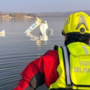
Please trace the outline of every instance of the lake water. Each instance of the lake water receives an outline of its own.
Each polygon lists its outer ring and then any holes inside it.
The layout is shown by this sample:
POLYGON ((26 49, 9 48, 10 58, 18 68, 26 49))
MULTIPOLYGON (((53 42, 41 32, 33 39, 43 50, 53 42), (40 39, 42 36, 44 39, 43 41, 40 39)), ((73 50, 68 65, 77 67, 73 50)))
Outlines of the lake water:
MULTIPOLYGON (((36 42, 30 40, 30 37, 27 37, 24 32, 28 27, 34 23, 35 19, 4 19, 0 19, 0 31, 4 30, 4 28, 6 33, 5 37, 0 37, 0 90, 11 90, 15 87, 16 87, 18 83, 21 78, 21 76, 20 74, 24 68, 25 68, 28 63, 34 60, 42 55, 48 50, 53 49, 54 45, 58 45, 60 46, 64 45, 64 41, 63 43, 64 38, 61 34, 66 17, 41 17, 42 20, 47 20, 47 21, 49 28, 54 30, 53 32, 54 34, 55 35, 47 37, 50 39, 46 42, 42 42, 42 44, 40 45, 36 45, 36 42)), ((32 32, 32 33, 37 36, 38 36, 39 31, 39 27, 32 32)), ((47 89, 44 85, 40 87, 36 90, 47 90, 47 89)))

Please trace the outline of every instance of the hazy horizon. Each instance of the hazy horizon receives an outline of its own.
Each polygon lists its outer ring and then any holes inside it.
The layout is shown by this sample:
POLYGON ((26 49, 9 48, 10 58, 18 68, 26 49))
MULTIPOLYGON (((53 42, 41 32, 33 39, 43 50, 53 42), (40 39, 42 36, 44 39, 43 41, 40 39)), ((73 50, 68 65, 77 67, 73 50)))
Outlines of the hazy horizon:
POLYGON ((66 12, 75 11, 79 11, 90 10, 90 0, 0 0, 1 1, 0 4, 0 11, 3 12, 17 12, 28 13, 32 13, 30 12, 34 13, 47 12, 66 12))

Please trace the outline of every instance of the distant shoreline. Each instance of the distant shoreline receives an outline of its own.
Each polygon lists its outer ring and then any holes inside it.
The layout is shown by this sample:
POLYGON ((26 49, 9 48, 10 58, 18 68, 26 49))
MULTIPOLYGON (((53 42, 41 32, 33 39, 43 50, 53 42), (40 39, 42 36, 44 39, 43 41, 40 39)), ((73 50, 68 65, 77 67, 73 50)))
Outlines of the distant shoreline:
MULTIPOLYGON (((0 13, 0 18, 27 18, 40 17, 66 17, 70 15, 72 13, 77 12, 79 11, 72 11, 70 12, 47 12, 33 13, 20 13, 14 12, 16 13, 12 12, 14 13, 8 12, 3 12, 5 13, 1 12, 0 13)), ((90 15, 90 10, 84 10, 86 11, 82 11, 90 15)))

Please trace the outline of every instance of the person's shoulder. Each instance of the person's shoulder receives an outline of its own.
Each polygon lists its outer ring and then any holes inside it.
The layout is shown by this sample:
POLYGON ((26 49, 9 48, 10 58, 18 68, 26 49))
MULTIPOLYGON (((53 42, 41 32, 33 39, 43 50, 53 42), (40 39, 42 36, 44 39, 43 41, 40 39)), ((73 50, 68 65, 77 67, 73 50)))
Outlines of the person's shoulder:
POLYGON ((48 55, 52 56, 53 54, 54 56, 58 54, 58 51, 56 50, 48 50, 44 55, 44 56, 48 55))
POLYGON ((58 54, 58 50, 50 50, 48 51, 44 54, 42 58, 43 58, 43 62, 51 65, 50 63, 52 62, 53 65, 56 64, 60 63, 59 62, 58 54))
POLYGON ((49 50, 43 55, 46 56, 46 55, 53 56, 58 56, 58 49, 57 51, 58 47, 59 46, 55 45, 53 50, 49 50))

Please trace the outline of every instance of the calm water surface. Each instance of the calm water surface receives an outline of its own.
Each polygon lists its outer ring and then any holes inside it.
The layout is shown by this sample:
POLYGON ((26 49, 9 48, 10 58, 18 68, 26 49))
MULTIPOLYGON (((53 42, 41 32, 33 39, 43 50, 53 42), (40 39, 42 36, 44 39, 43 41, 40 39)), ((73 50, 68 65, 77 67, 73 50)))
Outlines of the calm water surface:
MULTIPOLYGON (((54 30, 54 34, 53 36, 49 36, 49 40, 46 42, 42 42, 42 44, 40 45, 36 45, 36 42, 30 40, 30 37, 27 37, 24 32, 28 27, 34 23, 35 19, 10 19, 8 20, 0 19, 0 30, 1 32, 4 28, 5 29, 6 35, 5 37, 0 37, 0 90, 11 90, 15 87, 16 87, 18 83, 21 78, 21 76, 20 74, 24 68, 25 68, 28 63, 34 60, 44 54, 47 50, 52 49, 53 49, 54 45, 58 45, 60 46, 64 45, 64 41, 63 43, 64 38, 61 34, 61 33, 66 17, 41 17, 42 20, 47 20, 47 21, 49 28, 54 30)), ((39 31, 39 27, 31 33, 35 34, 34 35, 38 36, 39 31)), ((38 90, 48 90, 45 86, 45 85, 42 86, 37 89, 38 90)))

